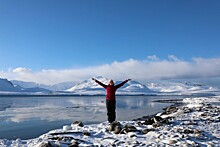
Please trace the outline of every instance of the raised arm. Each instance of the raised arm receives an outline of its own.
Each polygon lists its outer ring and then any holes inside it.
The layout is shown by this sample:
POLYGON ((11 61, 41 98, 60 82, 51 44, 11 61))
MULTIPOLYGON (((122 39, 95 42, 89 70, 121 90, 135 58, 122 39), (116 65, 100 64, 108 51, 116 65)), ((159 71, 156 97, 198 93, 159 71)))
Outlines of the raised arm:
POLYGON ((115 86, 117 89, 124 85, 126 83, 132 79, 128 79, 119 84, 115 86))
POLYGON ((106 88, 108 86, 99 81, 94 78, 91 79, 93 80, 98 84, 104 88, 106 88))

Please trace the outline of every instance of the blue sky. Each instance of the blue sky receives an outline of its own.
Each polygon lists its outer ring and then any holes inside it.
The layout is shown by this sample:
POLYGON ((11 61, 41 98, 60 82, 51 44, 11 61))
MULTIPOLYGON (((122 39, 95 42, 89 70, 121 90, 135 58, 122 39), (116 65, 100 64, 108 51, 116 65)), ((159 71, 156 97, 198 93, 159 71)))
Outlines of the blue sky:
MULTIPOLYGON (((19 79, 18 75, 12 77, 13 70, 18 68, 21 71, 30 71, 36 74, 41 74, 46 71, 81 70, 108 65, 110 66, 116 63, 130 63, 131 59, 141 63, 153 56, 160 61, 169 60, 171 55, 178 59, 175 62, 180 60, 189 64, 195 64, 194 58, 200 58, 216 63, 220 57, 220 1, 216 0, 123 0, 0 0, 0 68, 2 77, 19 79)), ((90 74, 86 76, 92 76, 97 74, 90 74)), ((217 78, 220 74, 215 75, 217 78)), ((30 79, 21 79, 24 80, 32 80, 30 79)))

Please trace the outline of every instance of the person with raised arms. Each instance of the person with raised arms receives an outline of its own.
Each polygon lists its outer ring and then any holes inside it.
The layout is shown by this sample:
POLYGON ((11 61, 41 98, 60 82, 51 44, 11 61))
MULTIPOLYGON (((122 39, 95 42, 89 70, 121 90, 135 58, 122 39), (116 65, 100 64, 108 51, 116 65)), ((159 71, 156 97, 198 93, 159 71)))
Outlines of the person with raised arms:
POLYGON ((131 80, 132 79, 128 79, 117 85, 114 85, 114 81, 112 80, 111 79, 108 85, 106 85, 94 78, 91 79, 93 80, 98 84, 104 88, 105 88, 106 92, 106 102, 107 114, 109 123, 113 123, 111 122, 115 121, 116 117, 116 98, 115 94, 118 88, 119 88, 125 84, 127 82, 131 80))

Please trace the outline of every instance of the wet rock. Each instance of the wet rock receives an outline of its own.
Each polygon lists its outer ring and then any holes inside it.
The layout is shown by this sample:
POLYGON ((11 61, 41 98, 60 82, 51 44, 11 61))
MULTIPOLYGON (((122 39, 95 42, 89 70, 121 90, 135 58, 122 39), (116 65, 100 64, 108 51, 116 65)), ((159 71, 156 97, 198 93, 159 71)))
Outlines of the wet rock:
POLYGON ((76 121, 71 124, 76 125, 77 125, 81 127, 83 127, 84 126, 82 122, 80 121, 76 121))

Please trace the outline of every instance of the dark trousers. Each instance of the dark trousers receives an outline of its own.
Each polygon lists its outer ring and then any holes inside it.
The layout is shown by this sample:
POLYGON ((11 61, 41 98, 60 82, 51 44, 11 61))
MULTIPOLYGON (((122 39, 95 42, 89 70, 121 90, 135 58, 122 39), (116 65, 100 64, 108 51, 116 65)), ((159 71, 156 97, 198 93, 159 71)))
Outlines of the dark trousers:
POLYGON ((111 122, 115 121, 116 117, 116 111, 115 113, 116 107, 116 101, 114 100, 106 100, 106 104, 107 112, 108 120, 111 124, 111 122))

